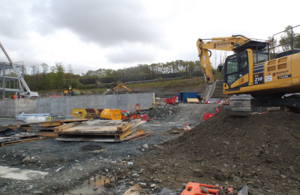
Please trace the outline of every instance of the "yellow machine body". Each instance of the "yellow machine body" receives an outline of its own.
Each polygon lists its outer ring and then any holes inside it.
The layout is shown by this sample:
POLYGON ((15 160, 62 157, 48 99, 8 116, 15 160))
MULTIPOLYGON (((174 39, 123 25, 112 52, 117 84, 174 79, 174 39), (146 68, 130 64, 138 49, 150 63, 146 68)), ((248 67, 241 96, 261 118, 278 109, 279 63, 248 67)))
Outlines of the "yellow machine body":
POLYGON ((203 73, 204 73, 206 83, 214 83, 213 73, 209 57, 209 50, 215 50, 232 51, 236 54, 227 57, 224 67, 224 74, 223 93, 227 95, 240 94, 250 94, 254 96, 259 96, 265 94, 282 94, 300 92, 300 53, 292 54, 270 60, 267 52, 255 50, 255 45, 248 49, 246 45, 251 44, 253 41, 241 35, 235 35, 237 36, 227 37, 213 38, 205 42, 201 39, 198 39, 196 43, 203 73), (236 48, 245 48, 237 51, 236 48))
POLYGON ((247 49, 249 69, 248 73, 237 79, 232 83, 227 83, 229 82, 223 84, 223 94, 248 94, 257 95, 267 93, 272 93, 270 94, 279 93, 294 93, 300 91, 300 53, 293 54, 267 61, 259 63, 254 64, 253 59, 255 56, 251 49, 247 49))
POLYGON ((100 114, 98 110, 96 109, 90 109, 78 108, 74 108, 73 110, 72 108, 71 115, 74 116, 72 117, 77 119, 86 118, 95 118, 99 117, 100 114))
POLYGON ((102 119, 115 120, 121 120, 122 118, 121 113, 119 109, 103 109, 103 110, 100 115, 101 120, 102 119))

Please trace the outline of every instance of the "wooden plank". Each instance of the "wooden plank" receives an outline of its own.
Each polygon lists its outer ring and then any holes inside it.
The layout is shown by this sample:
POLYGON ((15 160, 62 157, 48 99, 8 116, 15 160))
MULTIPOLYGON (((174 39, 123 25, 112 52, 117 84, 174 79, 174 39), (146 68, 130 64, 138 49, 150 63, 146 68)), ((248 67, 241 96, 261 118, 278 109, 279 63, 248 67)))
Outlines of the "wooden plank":
POLYGON ((117 131, 121 132, 128 131, 126 130, 131 129, 131 124, 129 123, 125 123, 127 124, 123 124, 117 127, 117 131))
POLYGON ((1 143, 1 146, 14 145, 12 144, 25 143, 34 141, 38 141, 46 139, 47 138, 41 137, 38 138, 24 139, 13 141, 5 142, 1 143))
POLYGON ((124 193, 123 195, 140 195, 140 192, 141 188, 139 184, 136 184, 133 186, 124 193))
POLYGON ((40 136, 53 138, 57 138, 59 136, 57 134, 53 132, 41 131, 39 133, 40 136))
POLYGON ((121 140, 122 139, 127 136, 131 134, 131 129, 128 129, 128 130, 124 132, 120 135, 117 136, 117 138, 121 140))
POLYGON ((122 139, 122 141, 126 141, 133 138, 140 136, 145 134, 145 133, 144 129, 141 129, 134 131, 131 136, 127 137, 125 138, 127 139, 122 139))
POLYGON ((45 127, 53 127, 62 125, 62 122, 60 121, 48 121, 40 123, 40 125, 38 126, 45 127))
POLYGON ((54 128, 54 132, 58 131, 62 131, 72 127, 75 126, 75 123, 68 123, 70 124, 66 124, 59 126, 58 126, 54 128))
POLYGON ((102 134, 113 134, 117 133, 118 129, 119 126, 125 124, 125 123, 120 121, 116 122, 106 121, 102 121, 98 120, 100 121, 93 121, 87 122, 83 124, 78 125, 58 132, 60 134, 102 134))
POLYGON ((66 119, 64 120, 59 120, 63 123, 77 122, 90 121, 94 119, 66 119))
POLYGON ((89 142, 121 142, 121 141, 117 139, 107 138, 109 139, 97 138, 64 138, 58 137, 60 138, 56 138, 55 140, 60 141, 71 141, 84 142, 88 141, 89 142))

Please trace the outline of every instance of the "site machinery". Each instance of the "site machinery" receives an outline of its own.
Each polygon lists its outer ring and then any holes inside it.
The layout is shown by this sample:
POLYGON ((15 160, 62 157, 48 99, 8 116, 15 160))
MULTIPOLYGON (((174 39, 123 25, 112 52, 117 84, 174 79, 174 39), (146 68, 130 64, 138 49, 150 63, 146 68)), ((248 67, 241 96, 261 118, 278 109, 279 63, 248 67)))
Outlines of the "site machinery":
POLYGON ((233 115, 249 115, 251 112, 251 106, 260 107, 288 107, 295 111, 300 111, 300 98, 296 93, 300 92, 300 49, 295 49, 291 46, 291 50, 276 54, 275 58, 270 61, 270 48, 269 42, 253 40, 240 35, 234 35, 230 37, 213 38, 209 40, 198 39, 197 46, 203 72, 205 76, 205 82, 209 85, 205 95, 215 93, 216 85, 214 81, 212 69, 209 58, 211 54, 210 49, 217 50, 233 51, 235 53, 227 57, 224 63, 224 81, 223 82, 223 95, 236 95, 230 97, 230 105, 228 109, 234 113, 233 115), (241 94, 248 94, 252 96, 244 96, 241 94), (288 98, 286 94, 289 94, 288 98))
POLYGON ((132 93, 131 89, 127 87, 122 83, 119 84, 115 87, 111 89, 107 89, 103 94, 104 95, 111 91, 113 91, 114 95, 116 93, 114 91, 121 86, 127 90, 128 92, 128 93, 132 94, 132 93))

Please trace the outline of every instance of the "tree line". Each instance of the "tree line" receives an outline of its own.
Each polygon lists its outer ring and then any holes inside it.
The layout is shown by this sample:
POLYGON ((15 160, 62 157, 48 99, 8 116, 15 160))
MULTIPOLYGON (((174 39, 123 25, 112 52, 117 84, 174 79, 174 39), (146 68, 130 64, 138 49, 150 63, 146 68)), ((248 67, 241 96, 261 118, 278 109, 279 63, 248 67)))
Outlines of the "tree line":
POLYGON ((61 63, 57 62, 52 66, 47 65, 49 64, 44 63, 39 66, 32 66, 26 70, 27 74, 24 75, 24 78, 31 89, 36 91, 39 90, 52 90, 67 89, 70 85, 74 88, 83 88, 85 84, 91 84, 91 82, 86 82, 92 80, 94 85, 99 81, 103 81, 107 80, 111 83, 124 82, 125 79, 131 78, 134 80, 138 80, 141 78, 150 78, 149 75, 154 76, 171 75, 176 76, 176 73, 185 73, 183 74, 177 74, 180 76, 184 75, 188 76, 195 75, 194 72, 200 72, 201 68, 200 61, 189 61, 177 60, 170 62, 163 63, 143 64, 138 64, 137 66, 115 70, 102 68, 94 71, 93 70, 89 70, 81 75, 77 74, 73 74, 72 66, 68 65, 66 71, 66 67, 61 63))

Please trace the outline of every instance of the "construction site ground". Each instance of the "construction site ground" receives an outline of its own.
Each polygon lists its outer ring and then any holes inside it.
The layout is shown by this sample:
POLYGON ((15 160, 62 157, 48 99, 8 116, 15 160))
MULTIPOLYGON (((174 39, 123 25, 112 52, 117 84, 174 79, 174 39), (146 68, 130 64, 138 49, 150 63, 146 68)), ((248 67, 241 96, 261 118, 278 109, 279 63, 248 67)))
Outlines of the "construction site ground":
POLYGON ((216 104, 184 104, 177 106, 160 106, 149 112, 150 121, 138 127, 153 134, 143 139, 118 143, 68 142, 60 142, 52 139, 0 147, 0 165, 10 167, 48 172, 44 179, 19 180, 0 178, 0 194, 62 194, 62 189, 67 194, 122 194, 138 182, 142 187, 141 194, 180 194, 188 182, 193 182, 232 187, 238 189, 246 184, 249 188, 250 194, 289 194, 293 195, 300 194, 299 186, 300 174, 299 114, 287 112, 273 112, 261 115, 260 114, 247 117, 229 117, 223 109, 211 118, 203 122, 203 113, 215 112, 216 104), (98 180, 100 171, 103 179, 106 170, 107 177, 105 185, 93 185, 94 174, 98 180), (182 130, 186 123, 192 127, 190 131, 182 130), (108 184, 110 175, 114 181, 115 174, 118 180, 108 184), (90 177, 91 186, 86 183, 90 177))
MULTIPOLYGON (((36 193, 49 194, 62 194, 62 190, 68 191, 69 190, 79 188, 89 177, 93 177, 93 175, 108 169, 108 174, 118 174, 122 171, 126 172, 127 167, 135 156, 147 154, 151 147, 183 134, 184 130, 182 130, 186 123, 193 126, 201 122, 203 113, 213 111, 216 105, 186 105, 175 106, 161 106, 152 110, 149 114, 153 119, 138 128, 143 129, 147 132, 153 134, 145 138, 134 141, 129 140, 121 143, 106 143, 84 142, 61 142, 50 138, 45 140, 0 147, 0 165, 15 168, 27 169, 48 172, 44 179, 22 180, 7 179, 0 177, 0 194, 32 194, 36 193), (186 117, 191 113, 193 117, 186 117)), ((110 189, 106 188, 104 189, 100 188, 94 194, 111 193, 116 193, 117 188, 110 189)), ((127 183, 128 181, 121 179, 125 182, 122 190, 117 194, 121 194, 132 185, 127 183)))

